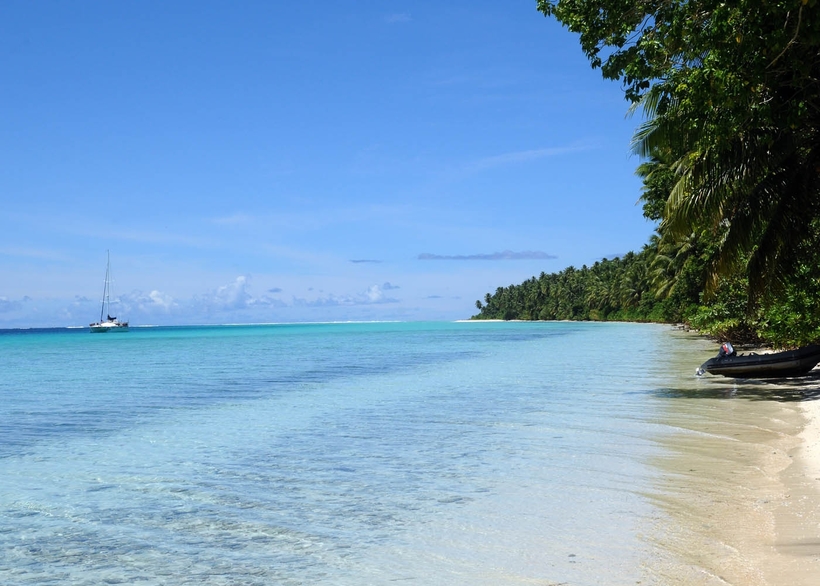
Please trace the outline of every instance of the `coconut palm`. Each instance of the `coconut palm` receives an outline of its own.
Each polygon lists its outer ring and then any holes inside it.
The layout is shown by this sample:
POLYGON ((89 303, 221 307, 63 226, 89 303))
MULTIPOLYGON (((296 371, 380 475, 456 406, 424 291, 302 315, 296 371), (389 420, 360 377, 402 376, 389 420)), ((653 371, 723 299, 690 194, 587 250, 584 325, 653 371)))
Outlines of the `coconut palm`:
POLYGON ((633 139, 633 151, 647 158, 662 150, 676 155, 673 165, 677 180, 669 195, 660 228, 664 240, 683 241, 694 231, 705 228, 713 234, 717 243, 714 261, 708 268, 712 289, 720 278, 742 268, 748 273, 751 294, 758 294, 771 287, 783 284, 801 261, 801 245, 814 236, 820 211, 818 200, 820 193, 820 146, 812 129, 789 129, 763 125, 718 138, 706 135, 710 130, 685 124, 693 114, 664 92, 664 85, 660 84, 647 93, 642 103, 647 121, 638 128, 633 139))

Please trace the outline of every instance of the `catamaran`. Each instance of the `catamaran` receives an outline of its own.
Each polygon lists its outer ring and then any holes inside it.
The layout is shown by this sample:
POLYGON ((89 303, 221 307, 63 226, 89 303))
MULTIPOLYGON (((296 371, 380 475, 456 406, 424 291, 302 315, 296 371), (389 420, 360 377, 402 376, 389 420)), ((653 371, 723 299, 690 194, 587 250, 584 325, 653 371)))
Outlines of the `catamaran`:
POLYGON ((107 264, 104 289, 101 306, 100 321, 90 324, 91 333, 120 332, 128 332, 128 321, 123 322, 110 315, 110 253, 107 252, 107 264))

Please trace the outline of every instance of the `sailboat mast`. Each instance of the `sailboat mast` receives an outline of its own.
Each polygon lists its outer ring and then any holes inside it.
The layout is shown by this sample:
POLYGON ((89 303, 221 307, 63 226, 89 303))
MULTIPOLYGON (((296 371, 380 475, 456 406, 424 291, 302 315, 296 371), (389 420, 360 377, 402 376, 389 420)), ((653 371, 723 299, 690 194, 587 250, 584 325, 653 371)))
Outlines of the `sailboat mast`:
POLYGON ((104 322, 103 321, 103 316, 105 312, 106 302, 108 298, 109 292, 109 281, 110 259, 110 253, 111 252, 107 251, 107 266, 106 271, 104 288, 102 301, 101 306, 100 323, 104 322))

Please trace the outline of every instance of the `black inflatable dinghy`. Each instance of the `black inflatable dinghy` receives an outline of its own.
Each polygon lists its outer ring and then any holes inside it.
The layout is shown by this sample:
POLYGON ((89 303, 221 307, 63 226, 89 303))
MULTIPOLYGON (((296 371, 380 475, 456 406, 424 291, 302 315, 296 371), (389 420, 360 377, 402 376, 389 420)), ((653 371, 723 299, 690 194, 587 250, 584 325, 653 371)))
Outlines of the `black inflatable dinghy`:
POLYGON ((811 345, 799 349, 766 354, 737 354, 729 343, 721 345, 720 353, 700 366, 696 372, 699 376, 705 372, 717 375, 738 378, 757 378, 788 377, 804 375, 814 368, 820 361, 820 345, 811 345))

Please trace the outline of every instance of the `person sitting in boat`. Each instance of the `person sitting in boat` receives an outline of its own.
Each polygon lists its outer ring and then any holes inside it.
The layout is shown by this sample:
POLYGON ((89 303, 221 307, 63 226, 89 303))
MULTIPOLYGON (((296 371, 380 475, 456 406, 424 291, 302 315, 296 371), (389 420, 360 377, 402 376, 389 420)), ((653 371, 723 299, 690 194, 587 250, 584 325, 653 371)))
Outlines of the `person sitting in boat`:
POLYGON ((722 344, 718 354, 718 358, 722 358, 729 357, 736 355, 736 351, 735 350, 730 342, 726 342, 722 344))

